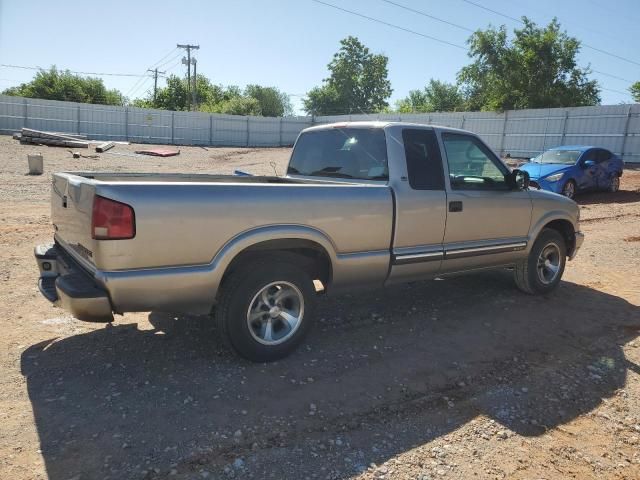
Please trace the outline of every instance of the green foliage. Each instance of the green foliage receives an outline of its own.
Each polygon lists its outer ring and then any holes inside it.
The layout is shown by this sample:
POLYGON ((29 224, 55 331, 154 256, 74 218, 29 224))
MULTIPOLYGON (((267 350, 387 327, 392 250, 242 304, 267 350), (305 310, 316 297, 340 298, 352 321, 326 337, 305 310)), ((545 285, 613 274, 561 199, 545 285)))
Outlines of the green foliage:
POLYGON ((431 79, 426 87, 422 90, 411 90, 406 98, 402 99, 397 102, 397 108, 400 113, 420 113, 433 112, 462 111, 465 106, 464 98, 457 85, 433 79, 431 79))
POLYGON ((469 56, 475 60, 459 72, 458 79, 468 100, 468 107, 472 110, 497 110, 596 105, 600 100, 597 82, 588 80, 589 70, 578 68, 576 59, 581 43, 561 30, 557 18, 544 28, 539 27, 527 18, 523 17, 524 28, 514 30, 514 40, 508 40, 505 26, 476 31, 468 40, 469 56))
POLYGON ((635 102, 640 102, 640 81, 636 81, 629 89, 631 93, 633 98, 635 102))
POLYGON ((293 115, 293 108, 289 96, 285 93, 280 91, 274 87, 264 87, 257 85, 247 85, 244 92, 247 97, 257 100, 260 108, 261 115, 267 117, 276 117, 289 116, 293 115))
POLYGON ((96 104, 119 105, 124 105, 126 100, 120 91, 113 89, 107 89, 101 79, 92 77, 84 77, 73 74, 69 70, 59 71, 54 65, 48 70, 42 70, 38 71, 32 81, 4 90, 2 94, 34 98, 96 104))
POLYGON ((341 48, 334 56, 328 67, 331 76, 324 80, 322 86, 314 88, 307 93, 307 97, 303 101, 305 110, 310 114, 371 113, 380 111, 388 107, 387 100, 392 92, 387 69, 388 57, 381 54, 373 54, 355 37, 350 36, 340 41, 341 48))
MULTIPOLYGON (((240 115, 269 116, 276 116, 291 115, 293 109, 288 95, 274 87, 264 87, 257 85, 248 85, 244 91, 236 86, 224 86, 213 84, 205 75, 198 75, 196 81, 196 97, 199 111, 240 115)), ((152 94, 143 99, 136 99, 132 105, 140 107, 180 111, 189 110, 190 100, 187 80, 174 75, 167 77, 166 86, 158 89, 155 101, 152 94)))

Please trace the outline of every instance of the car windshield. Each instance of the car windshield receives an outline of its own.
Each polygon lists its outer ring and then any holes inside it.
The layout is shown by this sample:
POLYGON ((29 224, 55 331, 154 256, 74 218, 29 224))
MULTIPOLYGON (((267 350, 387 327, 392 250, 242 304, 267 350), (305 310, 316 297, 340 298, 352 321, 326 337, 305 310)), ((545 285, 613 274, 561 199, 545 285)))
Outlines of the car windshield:
POLYGON ((583 152, 579 150, 549 150, 534 158, 530 161, 537 163, 550 164, 563 164, 570 165, 575 164, 578 158, 583 152))
POLYGON ((388 180, 388 165, 386 148, 385 133, 381 128, 334 128, 326 130, 311 131, 302 134, 296 144, 289 165, 287 173, 293 175, 298 175, 369 180, 388 180))

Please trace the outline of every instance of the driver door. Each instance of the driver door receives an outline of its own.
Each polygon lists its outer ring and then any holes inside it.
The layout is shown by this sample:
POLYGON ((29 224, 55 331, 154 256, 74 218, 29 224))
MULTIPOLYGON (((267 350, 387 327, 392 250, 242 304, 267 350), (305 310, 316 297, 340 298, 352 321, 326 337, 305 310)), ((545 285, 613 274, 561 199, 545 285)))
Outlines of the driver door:
POLYGON ((532 209, 532 204, 528 190, 512 190, 505 179, 508 169, 492 151, 476 136, 462 133, 441 132, 442 147, 448 168, 447 183, 447 215, 443 249, 445 253, 441 272, 453 272, 511 263, 521 257, 527 245, 532 209))

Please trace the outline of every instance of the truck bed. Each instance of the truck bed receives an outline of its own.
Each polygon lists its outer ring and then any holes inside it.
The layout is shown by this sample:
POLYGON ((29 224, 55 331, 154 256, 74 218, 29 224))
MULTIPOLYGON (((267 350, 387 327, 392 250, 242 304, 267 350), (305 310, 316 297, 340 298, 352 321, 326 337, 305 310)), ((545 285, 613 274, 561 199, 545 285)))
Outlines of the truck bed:
POLYGON ((222 175, 70 172, 53 174, 52 218, 56 231, 55 240, 89 270, 113 271, 203 265, 209 265, 227 242, 251 230, 278 225, 293 225, 309 227, 323 233, 338 254, 390 251, 394 215, 391 189, 384 183, 355 183, 338 180, 314 180, 285 177, 247 177, 222 175), (130 205, 135 211, 135 237, 127 240, 94 240, 91 234, 91 220, 93 199, 97 195, 130 205))

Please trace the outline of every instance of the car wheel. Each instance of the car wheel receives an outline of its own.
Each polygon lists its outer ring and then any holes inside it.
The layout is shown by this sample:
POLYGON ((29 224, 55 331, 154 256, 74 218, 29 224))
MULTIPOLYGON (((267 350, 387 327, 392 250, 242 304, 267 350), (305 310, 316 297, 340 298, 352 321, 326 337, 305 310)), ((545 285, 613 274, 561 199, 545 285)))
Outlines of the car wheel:
POLYGON ((570 180, 567 181, 563 187, 562 191, 562 195, 563 195, 568 198, 572 199, 575 197, 576 189, 576 185, 574 181, 570 179, 570 180))
POLYGON ((611 177, 608 189, 609 192, 614 193, 618 191, 620 187, 620 177, 616 174, 615 174, 611 177))
POLYGON ((517 287, 524 292, 530 294, 542 294, 547 293, 555 289, 559 283, 563 274, 566 263, 566 242, 562 235, 554 229, 545 228, 539 235, 530 251, 529 256, 515 267, 514 276, 517 287))
POLYGON ((292 353, 302 341, 311 327, 315 300, 315 290, 313 281, 307 273, 295 265, 272 260, 264 261, 258 259, 249 265, 238 269, 225 280, 215 314, 218 328, 227 342, 240 356, 255 362, 266 362, 278 360, 292 353))

